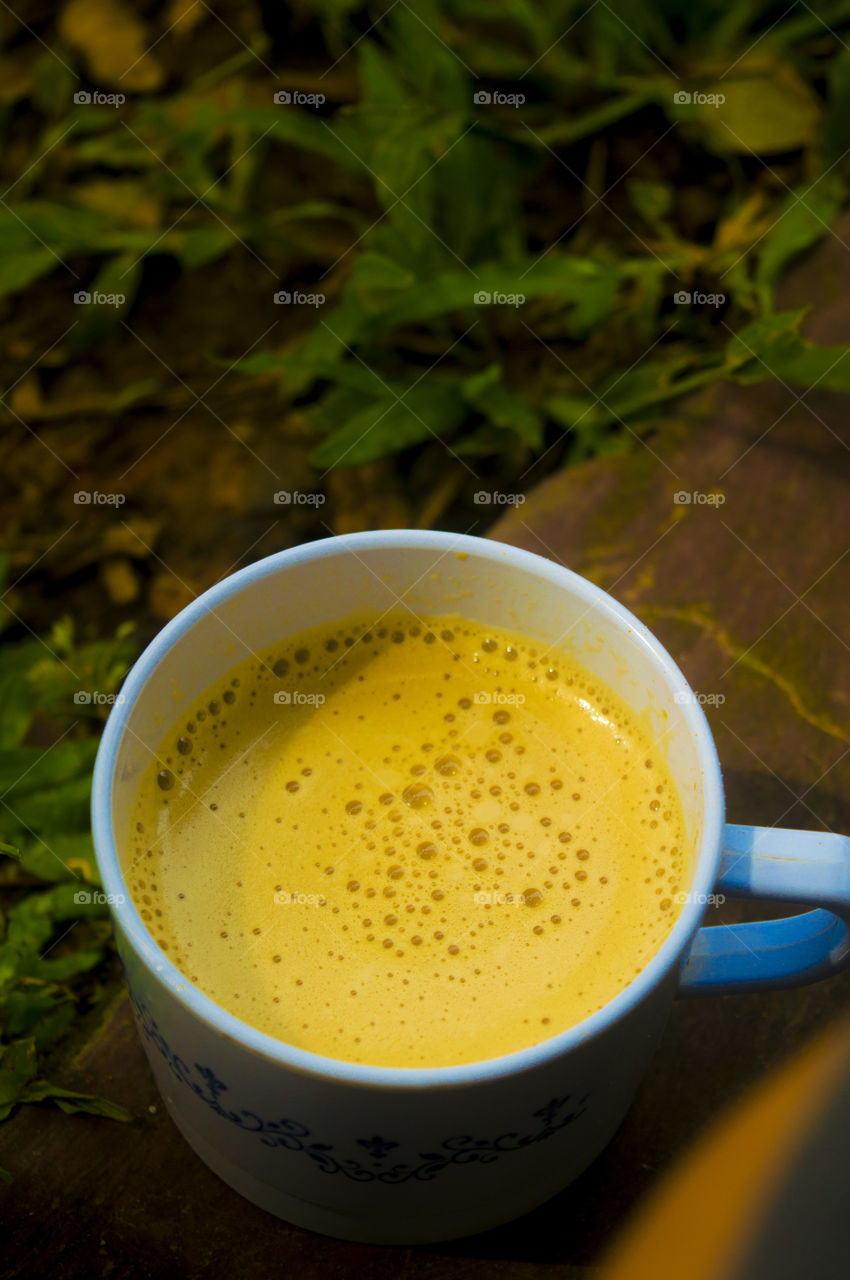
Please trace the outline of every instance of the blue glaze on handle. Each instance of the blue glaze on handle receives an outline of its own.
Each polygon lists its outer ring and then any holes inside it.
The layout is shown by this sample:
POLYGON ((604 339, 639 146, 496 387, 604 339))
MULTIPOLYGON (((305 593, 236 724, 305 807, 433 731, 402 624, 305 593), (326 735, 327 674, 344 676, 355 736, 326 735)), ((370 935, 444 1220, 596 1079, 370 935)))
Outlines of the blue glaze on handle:
POLYGON ((716 891, 736 897, 750 897, 811 905, 817 909, 782 919, 700 928, 682 964, 679 994, 694 995, 774 988, 814 981, 838 971, 850 952, 850 838, 835 834, 785 829, 727 825, 716 891))

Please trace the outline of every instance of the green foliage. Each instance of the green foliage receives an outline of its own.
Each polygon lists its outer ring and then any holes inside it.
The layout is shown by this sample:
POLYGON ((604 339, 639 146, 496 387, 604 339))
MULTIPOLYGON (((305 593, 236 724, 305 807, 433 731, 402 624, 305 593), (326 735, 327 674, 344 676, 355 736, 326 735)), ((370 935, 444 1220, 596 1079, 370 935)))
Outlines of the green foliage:
MULTIPOLYGON (((74 104, 72 68, 85 66, 82 54, 47 31, 33 61, 29 100, 41 123, 28 164, 0 207, 0 296, 24 291, 66 263, 97 292, 124 295, 121 306, 80 308, 69 343, 77 353, 104 340, 144 289, 146 259, 167 253, 189 275, 227 259, 263 281, 309 278, 329 298, 268 351, 255 352, 238 367, 246 381, 277 375, 282 396, 301 407, 317 439, 312 459, 317 468, 351 465, 440 439, 458 455, 500 455, 526 463, 565 435, 567 458, 611 447, 612 434, 645 429, 655 406, 716 377, 738 376, 728 357, 728 334, 773 321, 776 289, 791 263, 830 231, 848 195, 850 1, 791 6, 780 13, 765 0, 743 3, 624 0, 614 6, 569 0, 435 0, 376 8, 353 0, 300 0, 292 6, 293 38, 310 22, 325 42, 308 63, 325 69, 310 76, 289 60, 306 89, 331 95, 323 108, 275 105, 272 91, 287 81, 266 76, 271 54, 261 41, 166 91, 163 76, 120 108, 74 104), (726 297, 722 307, 674 305, 679 290, 726 297), (474 296, 488 293, 524 301, 479 303, 474 296), (331 91, 337 73, 348 92, 331 91)), ((794 376, 837 380, 826 366, 838 353, 797 352, 794 376)), ((165 50, 176 36, 168 29, 150 47, 165 50)))
MULTIPOLYGON (((382 213, 357 244, 336 299, 310 330, 276 353, 258 352, 239 366, 247 374, 278 372, 284 395, 309 397, 307 416, 321 439, 311 458, 318 468, 355 464, 440 437, 458 454, 539 453, 558 427, 570 434, 569 458, 610 447, 611 431, 640 430, 652 408, 719 377, 747 380, 777 376, 804 387, 808 375, 834 386, 843 367, 838 351, 801 348, 794 317, 773 317, 774 292, 789 264, 830 230, 846 198, 847 163, 763 193, 755 210, 740 159, 806 151, 817 166, 826 130, 839 127, 829 102, 843 100, 844 82, 834 75, 825 109, 795 42, 816 36, 819 21, 805 11, 754 38, 767 7, 662 5, 597 6, 583 19, 578 5, 546 6, 518 0, 500 5, 465 3, 394 8, 381 23, 380 36, 357 44, 359 100, 329 124, 309 120, 296 145, 332 161, 338 141, 344 148, 343 168, 365 181, 382 213), (683 155, 727 176, 710 242, 695 241, 680 230, 679 195, 647 144, 622 186, 630 207, 596 190, 565 148, 591 135, 612 152, 610 130, 651 105, 656 117, 647 127, 668 141, 678 165, 683 155), (536 183, 553 182, 562 182, 572 209, 547 247, 533 249, 524 199, 536 183), (525 77, 531 62, 533 78, 506 88, 544 90, 548 103, 481 115, 471 102, 480 77, 525 77), (671 301, 679 289, 726 295, 722 324, 706 307, 677 312, 671 301), (411 349, 436 353, 433 372, 409 369, 411 349), (744 366, 728 332, 738 326, 755 352, 744 366), (480 293, 524 297, 520 305, 478 305, 480 293), (683 51, 671 23, 685 23, 691 39, 683 51), (780 359, 782 335, 796 357, 790 366, 780 359), (692 101, 678 104, 675 92, 685 85, 692 101), (574 39, 558 42, 566 25, 574 39), (703 99, 723 93, 719 106, 703 99)), ((837 5, 829 17, 840 25, 850 14, 837 5)), ((840 38, 830 46, 836 63, 844 55, 840 38)), ((334 9, 335 29, 351 8, 334 9)))
POLYGON ((111 930, 105 901, 95 895, 99 882, 92 848, 88 815, 92 768, 102 716, 102 703, 79 704, 74 694, 112 694, 133 655, 126 627, 113 640, 77 644, 70 621, 62 618, 45 641, 33 639, 0 642, 0 1122, 20 1104, 51 1099, 65 1112, 84 1112, 127 1120, 130 1116, 116 1104, 57 1085, 43 1076, 42 1055, 60 1044, 81 1009, 92 1007, 104 992, 97 971, 111 950, 111 930))

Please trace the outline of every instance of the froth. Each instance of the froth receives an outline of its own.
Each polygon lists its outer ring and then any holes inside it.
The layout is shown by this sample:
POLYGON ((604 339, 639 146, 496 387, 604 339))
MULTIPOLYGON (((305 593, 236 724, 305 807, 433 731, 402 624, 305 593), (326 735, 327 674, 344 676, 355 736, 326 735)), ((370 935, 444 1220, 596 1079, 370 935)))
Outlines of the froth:
POLYGON ((495 1056, 543 1040, 600 1008, 644 967, 673 925, 685 865, 681 806, 662 754, 614 693, 565 654, 496 628, 485 631, 456 616, 422 621, 399 615, 374 626, 352 620, 340 629, 304 633, 233 670, 170 729, 141 784, 124 857, 131 891, 152 933, 191 981, 224 1007, 273 1036, 332 1057, 388 1065, 445 1065, 495 1056))

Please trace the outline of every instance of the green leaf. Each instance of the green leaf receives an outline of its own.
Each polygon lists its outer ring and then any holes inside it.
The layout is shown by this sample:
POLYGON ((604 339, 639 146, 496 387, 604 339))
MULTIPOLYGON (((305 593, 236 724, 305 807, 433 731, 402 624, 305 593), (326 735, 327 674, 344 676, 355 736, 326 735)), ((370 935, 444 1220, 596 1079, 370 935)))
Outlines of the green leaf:
POLYGON ((726 368, 734 374, 735 380, 745 385, 762 381, 769 376, 777 376, 789 360, 797 357, 803 349, 803 343, 798 333, 798 329, 805 312, 803 309, 771 314, 743 328, 729 339, 726 349, 726 368))
POLYGON ((464 380, 462 390, 465 401, 485 415, 490 424, 500 431, 511 431, 524 444, 534 449, 541 448, 543 437, 543 422, 538 412, 525 400, 512 393, 500 383, 501 371, 499 365, 491 365, 480 373, 464 380))
POLYGON ((364 219, 358 211, 331 200, 309 200, 278 209, 269 214, 259 226, 260 230, 283 226, 290 222, 305 221, 312 222, 323 219, 345 221, 353 224, 359 228, 364 226, 364 219))
POLYGON ((678 353, 664 359, 643 361, 623 375, 607 379, 596 392, 603 405, 613 420, 628 421, 649 407, 678 397, 694 389, 716 375, 714 366, 694 371, 695 359, 690 354, 678 353))
POLYGON ((64 1037, 71 1028, 77 1016, 77 1012, 73 998, 69 995, 67 1002, 57 1004, 53 1011, 45 1013, 40 1019, 33 1029, 33 1037, 38 1053, 49 1048, 64 1037))
POLYGON ((37 944, 50 938, 58 925, 68 920, 74 920, 85 917, 104 917, 108 911, 106 904, 101 901, 102 894, 95 896, 89 889, 76 883, 60 883, 47 890, 30 893, 9 910, 7 940, 16 944, 22 940, 32 940, 37 944))
POLYGON ((105 169, 120 172, 152 171, 156 176, 160 166, 156 156, 129 130, 116 126, 113 109, 88 106, 85 111, 85 120, 77 125, 76 132, 89 135, 77 141, 74 148, 77 159, 84 165, 101 166, 105 169))
MULTIPOLYGON (((130 1121, 133 1117, 126 1109, 107 1100, 56 1085, 46 1080, 31 1080, 26 1082, 22 1081, 12 1105, 16 1103, 29 1103, 52 1100, 67 1114, 82 1112, 93 1115, 98 1115, 124 1122, 130 1121)), ((0 1104, 2 1104, 2 1074, 0 1074, 0 1104)), ((0 1120, 6 1117, 0 1109, 0 1120)), ((20 1042, 30 1045, 32 1041, 20 1042)))
POLYGON ((90 833, 86 831, 78 834, 50 833, 49 846, 41 841, 31 842, 22 853, 19 866, 27 874, 49 882, 73 881, 79 885, 80 878, 88 885, 101 885, 90 833))
POLYGON ((836 172, 818 178, 799 192, 790 193, 779 207, 778 216, 761 244, 756 267, 756 282, 765 291, 772 291, 790 263, 828 233, 841 208, 845 194, 845 183, 836 172))
POLYGON ((65 740, 50 748, 36 747, 22 747, 0 749, 0 792, 5 794, 13 791, 19 795, 33 792, 46 787, 55 787, 88 773, 93 764, 97 749, 97 742, 90 738, 73 741, 65 740))
POLYGON ((314 379, 324 379, 334 383, 335 388, 344 388, 349 391, 360 393, 361 404, 364 397, 384 397, 390 389, 401 395, 408 388, 402 384, 396 384, 360 361, 352 359, 339 363, 318 359, 310 359, 299 354, 288 359, 285 367, 296 374, 309 373, 314 379))
POLYGON ((32 719, 32 710, 28 688, 17 672, 5 671, 0 673, 0 749, 17 748, 23 740, 32 719))
MULTIPOLYGON (((46 247, 42 248, 36 246, 28 249, 12 249, 0 253, 0 297, 6 296, 22 289, 51 272, 63 264, 56 254, 46 247)), ((0 249, 3 249, 5 239, 4 232, 8 226, 4 227, 0 213, 0 249)))
POLYGON ((717 104, 705 102, 696 108, 700 126, 708 144, 721 153, 769 155, 793 151, 814 141, 819 106, 811 90, 788 67, 777 67, 768 75, 749 75, 731 76, 701 89, 708 98, 721 94, 726 100, 717 104))
MULTIPOLYGON (((310 411, 309 416, 310 424, 317 436, 328 436, 337 430, 341 423, 348 423, 358 414, 372 404, 376 396, 383 396, 386 392, 372 384, 367 393, 345 386, 346 377, 343 377, 337 385, 330 387, 310 411)), ((352 362, 339 366, 340 372, 345 375, 356 373, 361 367, 352 362)), ((397 394, 401 394, 405 388, 400 388, 397 394)))
POLYGON ((347 287, 349 292, 357 296, 365 312, 380 310, 387 305, 388 300, 400 290, 410 288, 415 282, 415 277, 410 269, 381 254, 365 250, 359 255, 347 287))
POLYGON ((655 224, 669 217, 673 209, 673 187, 667 182, 635 179, 626 183, 630 200, 636 211, 651 225, 655 224))
POLYGON ((76 350, 82 350, 103 339, 129 310, 132 305, 141 279, 142 259, 135 253, 124 253, 111 258, 103 264, 87 290, 93 299, 89 304, 77 306, 75 312, 76 325, 73 331, 73 345, 76 350), (96 298, 104 299, 99 303, 96 298))
POLYGON ((465 415, 465 408, 456 388, 433 382, 413 388, 403 400, 377 399, 324 441, 311 455, 310 459, 314 466, 325 468, 341 465, 349 466, 396 453, 409 446, 430 438, 445 438, 457 428, 465 415))
POLYGON ((46 47, 41 50, 32 67, 33 83, 33 104, 46 115, 54 119, 60 118, 68 109, 74 89, 78 82, 69 65, 72 59, 67 50, 61 47, 56 51, 46 47))
POLYGON ((88 827, 91 786, 91 776, 87 771, 81 776, 42 791, 28 791, 15 795, 9 804, 12 811, 9 818, 19 822, 32 831, 54 830, 81 831, 88 827))
POLYGON ((659 68, 658 53, 664 53, 668 59, 675 56, 676 49, 662 6, 647 4, 642 0, 619 0, 615 8, 607 5, 590 8, 587 19, 591 37, 594 62, 597 68, 611 72, 618 66, 654 72, 659 68))
POLYGON ((479 399, 478 407, 486 416, 489 422, 502 431, 509 431, 518 437, 521 442, 533 450, 539 451, 543 445, 544 427, 543 422, 538 412, 523 399, 502 386, 494 386, 484 393, 479 399))
POLYGON ((103 1098, 53 1086, 49 1086, 42 1096, 52 1098, 63 1112, 70 1115, 81 1113, 103 1117, 122 1122, 132 1122, 132 1114, 120 1105, 103 1098))
POLYGON ((27 1087, 34 1078, 37 1070, 37 1061, 34 1041, 30 1038, 0 1046, 0 1121, 6 1119, 15 1105, 20 1101, 27 1087))
POLYGON ((53 1013, 59 1005, 67 1002, 71 999, 70 995, 53 985, 26 978, 6 994, 3 1003, 3 1035, 13 1040, 31 1034, 39 1020, 46 1014, 53 1013))
POLYGON ((479 396, 501 381, 503 374, 502 366, 497 363, 493 363, 476 373, 468 376, 461 383, 461 392, 467 402, 472 405, 476 405, 479 396))
POLYGON ((583 457, 591 455, 586 442, 596 436, 602 441, 605 430, 614 422, 630 429, 634 420, 652 406, 677 399, 716 378, 720 367, 709 355, 703 357, 703 366, 691 355, 679 355, 663 360, 645 360, 623 375, 610 376, 589 396, 558 392, 546 400, 546 409, 557 422, 574 432, 580 432, 584 443, 583 457))
MULTIPOLYGON (((471 99, 471 88, 467 73, 449 39, 444 38, 445 16, 442 5, 432 0, 419 0, 415 8, 402 4, 388 10, 382 35, 389 47, 392 65, 407 96, 407 101, 451 112, 467 110, 471 99)), ((362 76, 362 63, 358 69, 362 76)))
POLYGON ((574 430, 583 423, 585 430, 597 431, 611 420, 610 412, 599 402, 592 397, 565 393, 555 393, 547 398, 545 406, 547 411, 558 424, 569 430, 574 430))
POLYGON ((569 114, 567 119, 556 119, 554 123, 547 123, 536 129, 527 138, 528 144, 551 148, 565 146, 595 134, 642 109, 659 96, 657 88, 653 86, 645 90, 617 95, 590 109, 569 114))
POLYGON ((256 137, 265 136, 272 140, 288 144, 321 155, 337 164, 342 170, 367 179, 371 177, 368 167, 353 148, 350 141, 358 141, 352 134, 351 121, 334 121, 333 126, 314 116, 310 112, 291 105, 272 105, 268 107, 241 107, 222 113, 221 125, 247 126, 256 137))
POLYGON ((0 209, 0 245, 11 247, 16 243, 22 249, 34 251, 41 245, 50 245, 59 256, 76 252, 102 252, 103 237, 112 230, 110 220, 97 212, 74 205, 34 198, 0 209))
POLYGON ((804 341, 803 350, 773 373, 791 385, 808 390, 816 387, 821 390, 844 392, 850 390, 850 347, 836 346, 818 346, 804 341))
POLYGON ((518 315, 527 302, 536 299, 552 299, 569 312, 569 331, 579 338, 600 323, 611 312, 621 279, 619 266, 579 256, 551 254, 544 258, 529 257, 513 263, 491 262, 477 266, 474 273, 458 269, 419 282, 387 306, 370 332, 383 333, 406 324, 419 323, 451 311, 473 309, 477 320, 488 320, 495 316, 518 315), (475 301, 482 294, 491 296, 489 301, 475 301), (496 296, 517 301, 496 301, 496 296))
POLYGON ((364 109, 377 109, 389 115, 395 116, 400 112, 407 116, 416 106, 392 62, 374 41, 362 41, 359 49, 358 68, 362 104, 364 109))
POLYGON ((173 253, 187 269, 195 269, 217 260, 239 243, 237 237, 227 228, 217 223, 211 226, 182 228, 178 227, 169 231, 159 242, 157 247, 159 251, 167 251, 173 253))
MULTIPOLYGON (((316 363, 329 367, 343 360, 363 331, 365 318, 359 299, 347 293, 327 320, 320 320, 311 330, 289 359, 283 363, 285 387, 294 396, 306 389, 314 379, 311 370, 316 363)), ((250 367, 251 356, 245 363, 250 367)))
POLYGON ((65 983, 77 975, 88 972, 103 960, 106 953, 106 948, 102 946, 79 947, 71 951, 66 955, 55 958, 52 956, 39 959, 32 969, 33 976, 47 982, 56 983, 65 983))
POLYGON ((788 385, 810 389, 816 386, 823 390, 850 391, 850 346, 820 346, 801 337, 798 331, 804 310, 776 313, 746 327, 731 339, 727 345, 726 369, 735 381, 748 385, 774 377, 788 385))
POLYGON ((161 395, 162 387, 160 380, 154 377, 139 380, 131 383, 116 392, 112 404, 115 412, 120 412, 135 405, 155 400, 161 395))

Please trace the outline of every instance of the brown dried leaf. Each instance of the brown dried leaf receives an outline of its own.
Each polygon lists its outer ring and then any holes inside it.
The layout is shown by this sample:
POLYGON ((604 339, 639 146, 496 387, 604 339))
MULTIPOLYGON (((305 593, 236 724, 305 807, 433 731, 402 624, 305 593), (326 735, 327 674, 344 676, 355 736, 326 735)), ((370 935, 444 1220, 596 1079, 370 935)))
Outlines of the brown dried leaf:
POLYGON ((149 602, 151 610, 159 619, 171 619, 196 597, 198 592, 183 580, 170 572, 161 572, 154 577, 150 586, 149 602))
POLYGON ((133 12, 120 0, 70 0, 60 15, 59 30, 63 39, 81 54, 88 74, 94 83, 108 86, 123 92, 142 92, 156 90, 164 81, 164 71, 160 63, 149 51, 155 41, 133 12))
POLYGON ((354 467, 329 471, 324 481, 330 507, 334 516, 334 533, 341 534, 372 529, 409 527, 411 521, 409 508, 401 490, 401 485, 391 464, 385 458, 354 467))
POLYGON ((103 561, 100 567, 100 577, 111 600, 115 603, 121 605, 130 603, 138 597, 140 589, 140 583, 130 561, 125 556, 103 561))
POLYGON ((75 202, 89 209, 107 214, 120 224, 146 229, 157 230, 162 224, 162 202, 141 182, 131 179, 110 178, 93 180, 76 184, 72 189, 72 196, 75 202))
POLYGON ((775 215, 768 210, 765 192, 756 191, 731 213, 718 222, 714 238, 713 248, 719 253, 747 248, 760 238, 775 219, 775 215))
POLYGON ((17 56, 8 56, 0 58, 0 103, 13 103, 28 96, 33 86, 33 80, 30 68, 19 53, 17 56))
POLYGON ((189 34, 206 14, 207 10, 201 0, 170 0, 165 15, 165 25, 167 30, 179 36, 185 36, 189 34))
POLYGON ((15 414, 26 422, 60 420, 71 417, 108 414, 114 410, 115 397, 113 392, 108 394, 98 390, 73 389, 60 385, 49 401, 43 398, 38 375, 34 371, 22 378, 9 395, 9 403, 15 414))
POLYGON ((140 517, 129 517, 120 524, 110 524, 106 530, 102 544, 104 552, 108 554, 120 554, 137 559, 145 559, 154 547, 162 525, 162 521, 140 517))

